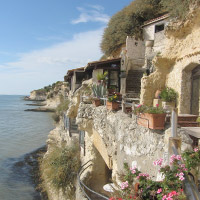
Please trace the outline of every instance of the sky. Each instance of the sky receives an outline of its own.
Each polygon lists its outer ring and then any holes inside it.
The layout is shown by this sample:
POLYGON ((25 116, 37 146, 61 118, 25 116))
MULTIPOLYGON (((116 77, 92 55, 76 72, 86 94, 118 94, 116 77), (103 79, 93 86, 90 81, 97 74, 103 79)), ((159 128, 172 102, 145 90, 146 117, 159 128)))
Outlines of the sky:
POLYGON ((0 89, 0 94, 7 94, 11 95, 16 94, 28 95, 32 90, 41 88, 57 81, 62 81, 67 70, 85 66, 88 62, 98 60, 102 55, 100 48, 100 44, 104 29, 107 25, 111 16, 129 4, 133 0, 0 0, 0 89))

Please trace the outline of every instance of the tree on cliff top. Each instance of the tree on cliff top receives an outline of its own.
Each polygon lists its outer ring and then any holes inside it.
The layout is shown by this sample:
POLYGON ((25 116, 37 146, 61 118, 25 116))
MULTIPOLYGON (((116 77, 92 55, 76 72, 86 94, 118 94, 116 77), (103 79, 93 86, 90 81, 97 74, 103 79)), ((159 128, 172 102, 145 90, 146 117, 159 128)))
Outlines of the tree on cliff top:
POLYGON ((196 7, 194 6, 199 6, 200 0, 161 0, 161 3, 163 7, 166 11, 170 13, 170 16, 174 17, 180 20, 184 20, 186 18, 190 8, 190 6, 196 7))
POLYGON ((135 0, 126 7, 112 16, 107 26, 104 31, 103 37, 101 43, 101 49, 104 54, 104 58, 106 56, 114 55, 125 43, 127 35, 134 36, 137 38, 142 38, 142 32, 141 25, 146 21, 152 19, 161 15, 167 12, 173 17, 180 20, 184 20, 186 18, 191 6, 196 7, 200 5, 200 0, 135 0))
POLYGON ((142 34, 141 33, 141 26, 144 22, 145 21, 156 17, 160 15, 162 11, 160 1, 162 0, 136 0, 132 2, 131 3, 131 4, 120 11, 113 16, 110 20, 107 27, 105 28, 102 41, 101 44, 101 49, 103 53, 107 56, 111 55, 114 52, 120 48, 125 42, 127 35, 133 35, 137 38, 141 38, 142 34))

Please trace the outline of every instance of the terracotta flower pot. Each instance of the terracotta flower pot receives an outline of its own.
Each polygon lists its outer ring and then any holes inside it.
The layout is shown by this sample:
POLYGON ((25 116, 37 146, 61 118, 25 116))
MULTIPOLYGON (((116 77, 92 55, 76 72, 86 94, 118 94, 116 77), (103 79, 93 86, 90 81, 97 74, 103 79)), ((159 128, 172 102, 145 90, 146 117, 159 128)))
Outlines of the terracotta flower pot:
POLYGON ((101 105, 101 103, 100 99, 93 99, 93 105, 95 105, 97 107, 101 105))
POLYGON ((158 130, 164 129, 165 123, 166 114, 165 113, 159 114, 152 114, 146 113, 142 113, 140 114, 139 114, 137 118, 137 122, 138 124, 151 129, 160 129, 158 130))
POLYGON ((107 101, 106 104, 107 109, 110 110, 119 110, 119 103, 115 102, 111 102, 107 101))

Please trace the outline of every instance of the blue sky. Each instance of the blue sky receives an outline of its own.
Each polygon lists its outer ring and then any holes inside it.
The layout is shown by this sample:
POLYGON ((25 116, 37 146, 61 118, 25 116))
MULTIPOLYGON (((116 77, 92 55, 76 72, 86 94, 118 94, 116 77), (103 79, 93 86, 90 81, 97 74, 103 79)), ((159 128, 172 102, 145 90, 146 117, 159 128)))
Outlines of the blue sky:
POLYGON ((0 25, 1 29, 0 34, 0 94, 28 94, 32 90, 37 89, 50 84, 59 80, 63 80, 63 78, 68 69, 85 66, 90 61, 98 60, 102 54, 99 47, 103 32, 111 16, 129 4, 132 0, 0 0, 0 25))

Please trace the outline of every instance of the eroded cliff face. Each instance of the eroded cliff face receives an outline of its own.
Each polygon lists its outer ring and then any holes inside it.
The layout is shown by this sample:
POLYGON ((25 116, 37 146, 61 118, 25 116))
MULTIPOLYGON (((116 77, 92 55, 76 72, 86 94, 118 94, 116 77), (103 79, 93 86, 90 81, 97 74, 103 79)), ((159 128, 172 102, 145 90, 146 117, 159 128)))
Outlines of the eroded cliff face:
POLYGON ((200 55, 200 46, 198 45, 200 41, 199 35, 200 31, 200 8, 196 8, 195 10, 191 11, 187 21, 181 23, 179 22, 173 22, 169 24, 167 29, 165 33, 166 39, 165 47, 161 53, 155 57, 153 61, 156 68, 156 71, 149 76, 142 77, 141 98, 141 102, 148 105, 152 104, 154 96, 156 90, 162 88, 166 86, 170 87, 174 89, 179 93, 178 106, 179 113, 190 113, 191 89, 191 73, 194 68, 199 65, 200 55))
MULTIPOLYGON (((117 174, 123 171, 123 165, 126 161, 131 166, 137 165, 140 170, 153 176, 157 176, 157 170, 152 164, 153 161, 159 158, 164 156, 168 150, 168 139, 171 133, 169 129, 165 131, 161 131, 151 130, 138 125, 137 125, 135 117, 130 117, 129 115, 125 114, 120 111, 116 112, 108 111, 105 106, 95 107, 93 105, 81 103, 79 107, 78 113, 76 121, 80 129, 86 131, 88 135, 86 142, 86 157, 87 155, 87 140, 90 140, 101 155, 104 160, 106 164, 112 171, 112 177, 114 180, 118 180, 118 176, 117 174)), ((192 142, 190 138, 184 130, 178 130, 179 135, 182 139, 182 150, 184 150, 191 147, 192 142)))
POLYGON ((31 92, 30 95, 29 99, 31 100, 40 101, 45 101, 47 97, 47 93, 45 91, 35 90, 31 92))

